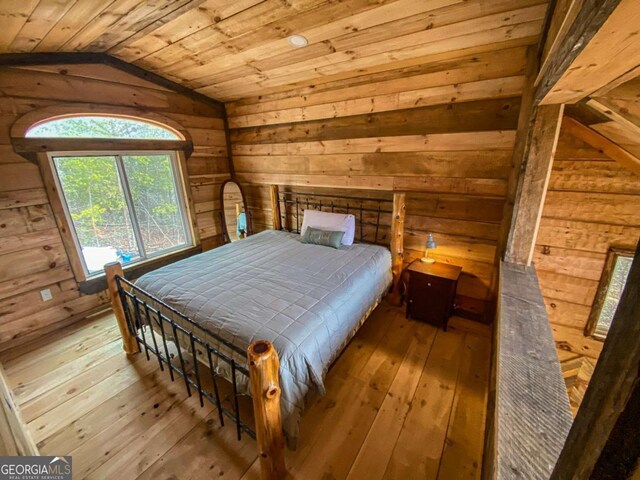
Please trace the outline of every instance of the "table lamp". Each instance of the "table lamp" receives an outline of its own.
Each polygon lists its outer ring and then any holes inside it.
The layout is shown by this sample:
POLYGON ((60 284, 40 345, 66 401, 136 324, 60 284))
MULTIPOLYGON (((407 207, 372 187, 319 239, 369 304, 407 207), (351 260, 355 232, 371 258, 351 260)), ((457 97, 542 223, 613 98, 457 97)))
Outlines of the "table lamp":
POLYGON ((437 245, 431 233, 429 233, 426 240, 425 247, 425 256, 421 258, 421 262, 430 264, 435 263, 435 259, 431 258, 429 258, 429 250, 434 249, 438 246, 437 245))

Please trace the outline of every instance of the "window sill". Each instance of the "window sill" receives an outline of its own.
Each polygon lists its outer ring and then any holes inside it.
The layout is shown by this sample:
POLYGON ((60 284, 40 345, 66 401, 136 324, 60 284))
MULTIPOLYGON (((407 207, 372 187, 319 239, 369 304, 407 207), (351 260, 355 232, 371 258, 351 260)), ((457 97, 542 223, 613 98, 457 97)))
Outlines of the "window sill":
MULTIPOLYGON (((161 267, 189 257, 202 252, 202 246, 198 245, 185 248, 172 253, 123 267, 125 275, 128 280, 132 280, 161 267)), ((100 274, 89 279, 79 282, 79 291, 84 294, 92 294, 100 292, 107 288, 107 282, 104 274, 100 274)))

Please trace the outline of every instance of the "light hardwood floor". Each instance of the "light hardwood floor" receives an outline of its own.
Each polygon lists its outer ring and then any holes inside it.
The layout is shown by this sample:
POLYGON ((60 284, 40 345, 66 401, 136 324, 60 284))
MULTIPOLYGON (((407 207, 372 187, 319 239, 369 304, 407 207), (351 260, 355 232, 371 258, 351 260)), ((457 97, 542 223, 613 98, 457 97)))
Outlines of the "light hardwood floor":
MULTIPOLYGON (((424 324, 404 319, 402 310, 383 305, 376 310, 331 369, 326 380, 327 396, 313 396, 302 420, 301 437, 296 452, 287 451, 287 465, 293 477, 300 479, 456 479, 480 477, 491 346, 489 327, 453 317, 448 333, 424 324)), ((122 350, 113 315, 105 314, 67 328, 53 339, 49 338, 2 353, 2 361, 26 422, 43 455, 73 455, 74 478, 169 479, 195 479, 200 478, 259 479, 255 442, 246 436, 238 443, 233 425, 220 426, 212 405, 199 406, 197 395, 187 398, 182 382, 171 383, 167 372, 160 372, 156 361, 147 362, 143 353, 128 359, 122 350)), ((246 398, 241 407, 250 419, 250 402, 246 398)))

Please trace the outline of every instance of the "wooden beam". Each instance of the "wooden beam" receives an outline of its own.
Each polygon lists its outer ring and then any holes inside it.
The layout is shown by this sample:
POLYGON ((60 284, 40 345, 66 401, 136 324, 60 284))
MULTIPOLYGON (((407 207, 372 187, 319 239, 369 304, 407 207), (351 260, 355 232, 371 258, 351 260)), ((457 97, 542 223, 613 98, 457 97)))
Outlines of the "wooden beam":
POLYGON ((393 207, 390 244, 393 257, 394 282, 399 277, 402 267, 404 244, 404 224, 406 209, 406 197, 405 193, 394 193, 393 198, 393 207))
POLYGON ((594 92, 593 91, 592 97, 600 97, 604 96, 614 89, 622 85, 627 82, 632 80, 639 76, 640 76, 640 64, 637 67, 630 70, 625 74, 615 79, 615 80, 594 92))
POLYGON ((588 127, 571 117, 564 117, 562 124, 563 130, 570 133, 586 143, 599 150, 621 165, 639 175, 640 175, 640 159, 594 130, 588 127))
POLYGON ((635 0, 585 0, 561 45, 548 59, 548 66, 541 77, 536 94, 536 102, 547 104, 575 103, 639 66, 640 44, 637 40, 637 25, 640 20, 640 3, 635 0))
MULTIPOLYGON (((534 81, 538 66, 538 58, 534 49, 530 46, 527 52, 527 62, 525 74, 526 80, 523 91, 514 146, 512 156, 512 166, 508 176, 507 193, 503 209, 502 219, 495 256, 495 261, 497 265, 504 257, 505 250, 512 221, 513 213, 522 161, 525 156, 528 134, 531 124, 531 116, 534 108, 533 99, 535 89, 534 81)), ((499 272, 495 270, 492 282, 492 291, 497 292, 499 272)))
POLYGON ((541 79, 550 66, 551 60, 555 58, 556 53, 561 46, 569 30, 573 24, 584 0, 559 0, 553 8, 549 30, 545 39, 541 57, 541 66, 535 80, 535 86, 539 84, 541 79))
POLYGON ((598 99, 590 98, 585 102, 587 106, 593 109, 610 121, 614 122, 619 125, 625 131, 629 132, 629 136, 638 138, 638 143, 640 143, 640 125, 635 123, 625 116, 625 109, 616 105, 608 106, 607 103, 609 103, 607 98, 598 99))
POLYGON ((400 279, 402 271, 404 256, 404 225, 406 206, 406 197, 404 193, 394 193, 393 200, 393 207, 391 228, 390 249, 392 257, 392 270, 393 278, 392 291, 387 299, 390 304, 398 306, 401 304, 400 285, 400 279))
POLYGON ((564 105, 540 106, 534 110, 524 144, 521 149, 520 172, 504 259, 508 262, 518 264, 531 265, 539 225, 559 134, 564 105))
POLYGON ((270 194, 272 213, 272 228, 275 230, 282 230, 281 215, 279 197, 279 189, 278 185, 270 185, 270 194))
POLYGON ((637 465, 640 454, 640 443, 636 437, 640 428, 640 334, 640 245, 639 241, 624 291, 621 297, 605 343, 584 398, 550 480, 589 479, 613 478, 622 480, 631 478, 637 465))
POLYGON ((57 52, 53 53, 10 53, 0 54, 0 66, 17 66, 71 64, 104 64, 112 67, 171 90, 185 95, 193 99, 215 107, 222 117, 224 113, 224 104, 216 99, 209 97, 168 79, 137 66, 102 52, 57 52))
POLYGON ((191 141, 183 140, 128 139, 77 138, 12 138, 11 142, 15 152, 31 161, 34 153, 47 152, 68 152, 91 151, 141 151, 178 150, 183 151, 187 160, 193 151, 193 145, 191 141))
POLYGON ((267 341, 261 340, 251 344, 248 349, 248 358, 251 388, 251 394, 253 403, 256 433, 262 480, 283 480, 287 475, 284 456, 284 448, 285 444, 281 421, 279 375, 279 361, 277 352, 271 343, 267 341))
POLYGON ((140 351, 139 346, 134 335, 130 332, 124 311, 116 280, 116 275, 124 279, 124 274, 122 269, 122 265, 118 262, 111 262, 104 266, 105 275, 107 280, 107 284, 113 311, 116 318, 123 342, 123 349, 128 354, 133 354, 140 351))

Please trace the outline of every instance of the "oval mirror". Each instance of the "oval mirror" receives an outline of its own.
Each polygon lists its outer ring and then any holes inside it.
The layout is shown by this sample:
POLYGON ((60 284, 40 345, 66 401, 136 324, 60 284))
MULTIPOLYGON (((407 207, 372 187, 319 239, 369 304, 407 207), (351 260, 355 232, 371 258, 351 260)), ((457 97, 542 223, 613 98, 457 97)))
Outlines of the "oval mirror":
POLYGON ((246 203, 244 193, 239 184, 232 180, 228 180, 223 183, 221 191, 222 224, 225 243, 235 241, 245 237, 251 233, 249 217, 246 210, 246 203))

